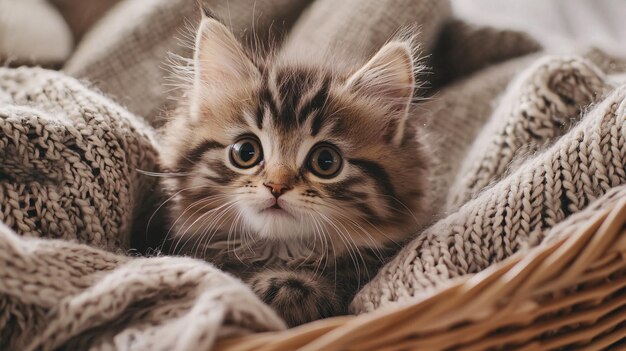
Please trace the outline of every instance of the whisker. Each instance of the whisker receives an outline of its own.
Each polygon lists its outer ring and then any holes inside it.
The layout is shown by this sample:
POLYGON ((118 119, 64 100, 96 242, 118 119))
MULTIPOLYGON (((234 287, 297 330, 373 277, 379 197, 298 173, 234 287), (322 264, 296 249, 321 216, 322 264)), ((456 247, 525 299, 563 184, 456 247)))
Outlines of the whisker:
MULTIPOLYGON (((352 246, 350 244, 344 236, 340 231, 337 231, 339 238, 342 242, 348 253, 354 265, 355 269, 357 272, 357 274, 360 274, 360 271, 356 257, 352 250, 352 246)), ((322 219, 328 222, 328 221, 324 215, 318 211, 315 211, 319 217, 318 218, 322 219)))
MULTIPOLYGON (((161 208, 178 195, 183 192, 189 190, 199 188, 202 186, 198 187, 192 187, 184 188, 178 191, 172 195, 161 204, 160 204, 150 217, 146 226, 145 236, 146 240, 147 240, 149 228, 155 215, 159 212, 161 208)), ((159 247, 160 250, 162 250, 168 237, 169 232, 168 230, 168 234, 166 234, 161 245, 159 247)))
MULTIPOLYGON (((195 219, 193 223, 189 225, 185 231, 181 234, 178 235, 179 239, 174 248, 175 252, 178 246, 178 245, 182 239, 183 238, 187 238, 183 247, 184 249, 185 245, 194 237, 191 235, 187 235, 188 230, 193 226, 199 221, 202 220, 205 216, 209 216, 213 213, 220 210, 222 208, 230 202, 226 202, 226 204, 223 204, 216 208, 214 208, 205 212, 197 218, 195 219)), ((198 212, 201 209, 198 209, 194 214, 198 212)), ((206 203, 202 208, 202 209, 206 207, 206 203)))
POLYGON ((149 176, 156 177, 184 177, 190 175, 190 173, 186 173, 168 172, 157 172, 147 171, 139 169, 135 169, 138 173, 149 176))
MULTIPOLYGON (((197 240, 192 249, 197 246, 196 250, 194 254, 197 255, 197 251, 203 246, 206 247, 202 254, 206 253, 206 248, 210 243, 210 241, 218 231, 221 224, 222 218, 227 214, 229 210, 237 204, 241 200, 233 200, 227 202, 216 208, 211 211, 211 215, 215 215, 213 217, 207 216, 203 221, 201 226, 205 227, 205 222, 210 221, 209 225, 203 230, 201 236, 200 240, 197 240), (207 239, 207 245, 203 244, 205 236, 207 239)), ((227 245, 230 240, 229 236, 227 239, 227 245)))
MULTIPOLYGON (((392 243, 398 247, 401 247, 401 245, 386 234, 377 226, 370 222, 367 218, 360 214, 354 214, 359 218, 357 219, 362 220, 392 243)), ((341 208, 337 206, 327 203, 316 203, 316 205, 324 206, 334 211, 333 213, 341 214, 343 212, 341 208)))
POLYGON ((352 227, 356 228, 366 235, 372 244, 370 248, 376 250, 378 259, 383 262, 384 256, 380 250, 380 245, 368 231, 361 225, 356 221, 342 213, 336 211, 335 215, 341 216, 340 220, 344 220, 348 222, 352 227))

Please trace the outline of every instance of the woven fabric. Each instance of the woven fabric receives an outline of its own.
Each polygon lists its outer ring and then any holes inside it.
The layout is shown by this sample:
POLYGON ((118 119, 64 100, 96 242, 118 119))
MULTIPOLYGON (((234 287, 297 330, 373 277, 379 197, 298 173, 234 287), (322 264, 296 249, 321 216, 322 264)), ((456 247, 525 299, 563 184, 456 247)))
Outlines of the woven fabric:
POLYGON ((582 58, 545 57, 538 60, 511 82, 488 121, 477 136, 462 164, 448 194, 448 204, 445 208, 450 214, 422 232, 393 259, 378 274, 354 299, 350 309, 356 313, 371 311, 395 302, 403 302, 443 284, 458 276, 475 273, 510 256, 525 246, 532 246, 542 241, 547 231, 568 216, 581 210, 613 188, 626 183, 626 84, 615 88, 614 83, 596 65, 582 58))

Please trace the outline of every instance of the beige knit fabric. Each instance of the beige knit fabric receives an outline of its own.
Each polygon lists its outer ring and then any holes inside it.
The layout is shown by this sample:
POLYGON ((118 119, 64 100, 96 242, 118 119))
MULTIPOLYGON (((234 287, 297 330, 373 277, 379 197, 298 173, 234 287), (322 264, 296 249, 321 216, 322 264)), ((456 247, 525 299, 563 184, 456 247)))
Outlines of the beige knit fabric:
POLYGON ((163 349, 192 350, 210 347, 218 335, 283 328, 285 324, 242 283, 203 262, 179 258, 134 259, 74 243, 78 242, 115 252, 127 252, 132 222, 155 179, 139 175, 137 169, 154 171, 157 151, 150 128, 139 119, 101 95, 88 90, 75 80, 51 71, 21 68, 0 70, 0 218, 5 224, 0 223, 0 350, 48 350, 63 347, 67 349, 111 349, 154 350, 157 346, 163 349), (21 239, 12 230, 23 237, 52 238, 63 240, 21 239))
POLYGON ((516 168, 516 164, 526 156, 533 154, 570 130, 573 124, 577 123, 581 110, 611 89, 603 75, 594 65, 576 58, 544 58, 520 75, 511 83, 490 120, 477 137, 473 146, 462 164, 458 179, 450 192, 448 206, 453 207, 463 204, 485 187, 494 182, 507 171, 516 168))
POLYGON ((539 51, 541 47, 534 39, 524 33, 514 31, 471 25, 460 20, 450 19, 440 31, 431 56, 426 58, 427 67, 433 67, 435 75, 429 76, 430 88, 435 89, 452 80, 466 76, 476 71, 520 56, 539 51))
MULTIPOLYGON (((158 150, 152 130, 138 118, 102 95, 106 94, 157 126, 157 117, 178 98, 168 85, 167 52, 188 55, 190 50, 176 40, 187 24, 193 27, 197 13, 191 0, 123 0, 86 37, 64 70, 104 93, 95 92, 63 74, 37 69, 0 69, 0 217, 0 294, 0 350, 100 349, 137 350, 169 349, 184 350, 210 349, 215 339, 226 335, 284 328, 284 324, 241 283, 204 262, 172 257, 140 258, 127 256, 128 239, 141 209, 145 211, 156 179, 140 175, 137 169, 153 171, 158 150)), ((411 299, 458 276, 473 273, 541 241, 558 222, 588 206, 595 199, 626 183, 625 88, 622 84, 626 65, 595 50, 583 57, 544 57, 535 41, 522 34, 468 26, 452 19, 447 2, 438 0, 387 2, 368 0, 339 2, 327 0, 306 1, 266 0, 249 1, 212 1, 215 10, 243 38, 250 38, 252 13, 259 17, 254 32, 262 34, 284 22, 283 29, 293 27, 282 50, 303 54, 297 47, 305 41, 312 53, 340 50, 338 55, 350 54, 362 61, 400 27, 413 24, 421 25, 422 57, 434 67, 420 76, 427 88, 412 109, 411 118, 423 125, 424 140, 433 157, 433 223, 404 247, 357 296, 350 307, 357 314, 411 299)), ((261 46, 272 40, 261 35, 261 46)))
MULTIPOLYGON (((155 125, 162 125, 164 113, 176 103, 175 85, 180 82, 172 79, 172 64, 180 64, 176 57, 192 57, 195 29, 199 21, 200 13, 196 0, 124 0, 117 5, 87 33, 73 55, 63 68, 66 73, 88 81, 126 107, 132 112, 142 116, 155 125)), ((227 1, 203 0, 205 4, 249 46, 267 47, 270 42, 278 41, 296 19, 310 0, 231 0, 227 1)))
POLYGON ((0 223, 0 323, 0 350, 54 350, 60 348, 68 350, 208 350, 218 337, 263 331, 284 329, 284 323, 241 282, 204 262, 183 258, 164 257, 132 259, 82 245, 56 240, 21 239, 0 223))
POLYGON ((157 151, 151 130, 140 120, 98 93, 87 90, 78 82, 59 73, 38 69, 0 69, 0 179, 0 220, 23 236, 75 240, 113 251, 127 249, 136 207, 141 207, 148 189, 155 185, 155 179, 138 175, 137 169, 149 171, 155 169, 157 151))
POLYGON ((333 0, 318 0, 313 3, 296 23, 289 35, 282 49, 286 56, 315 61, 332 59, 335 64, 350 64, 364 60, 370 57, 386 42, 400 32, 409 28, 418 33, 418 40, 422 54, 431 52, 442 28, 451 17, 451 8, 448 1, 380 0, 376 1, 348 0, 339 1, 333 0))
POLYGON ((378 274, 353 300, 351 308, 354 313, 367 312, 398 301, 405 302, 415 296, 458 276, 476 272, 511 255, 522 247, 539 243, 549 229, 571 214, 579 211, 612 188, 626 183, 626 85, 615 88, 597 66, 582 58, 544 57, 534 63, 511 83, 488 122, 476 138, 458 173, 448 197, 450 214, 422 232, 393 259, 378 274), (580 114, 591 102, 598 102, 587 113, 580 114))

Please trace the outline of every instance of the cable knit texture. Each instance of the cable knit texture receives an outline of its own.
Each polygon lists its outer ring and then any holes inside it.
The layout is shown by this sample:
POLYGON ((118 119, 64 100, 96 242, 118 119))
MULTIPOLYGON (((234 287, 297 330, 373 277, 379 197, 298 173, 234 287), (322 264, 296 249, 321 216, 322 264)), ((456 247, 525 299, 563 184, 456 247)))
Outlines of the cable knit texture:
POLYGON ((508 257, 521 248, 538 244, 552 227, 573 213, 580 211, 612 188, 626 183, 626 84, 615 87, 597 66, 581 57, 544 57, 535 62, 512 81, 488 120, 469 149, 451 186, 443 213, 451 213, 422 232, 391 261, 380 270, 378 274, 353 300, 351 308, 354 313, 368 312, 397 301, 404 301, 449 281, 455 277, 477 272, 508 257))
POLYGON ((151 129, 144 123, 100 94, 87 90, 78 82, 59 73, 40 69, 0 69, 0 179, 0 219, 22 236, 54 238, 79 241, 113 251, 127 249, 135 207, 140 207, 147 189, 156 183, 153 179, 139 176, 137 170, 154 170, 157 152, 151 129))
MULTIPOLYGON (((286 328, 283 322, 242 283, 205 262, 179 257, 137 257, 129 254, 130 233, 151 234, 142 229, 145 212, 149 211, 156 181, 138 170, 155 171, 159 148, 153 127, 160 125, 160 114, 175 104, 177 93, 168 89, 167 52, 188 56, 191 50, 176 39, 198 20, 192 0, 125 0, 111 10, 85 37, 61 73, 32 68, 0 69, 0 221, 0 309, 0 350, 90 349, 95 350, 207 350, 221 337, 286 328)), ((337 51, 338 56, 363 61, 402 26, 420 26, 421 59, 433 69, 417 76, 426 83, 411 111, 411 119, 422 126, 423 140, 432 157, 431 206, 436 215, 357 295, 349 308, 355 313, 365 313, 429 293, 458 276, 472 274, 550 237, 550 229, 573 213, 603 206, 596 199, 606 194, 620 194, 626 183, 626 63, 595 50, 579 56, 546 56, 527 34, 472 26, 452 18, 448 2, 439 0, 399 1, 390 6, 376 0, 338 2, 326 0, 304 1, 262 0, 252 9, 246 1, 205 1, 249 45, 280 45, 282 36, 274 30, 277 24, 286 33, 283 50, 304 55, 337 51)))
POLYGON ((103 96, 87 89, 74 79, 55 72, 38 69, 0 69, 0 219, 6 224, 0 224, 0 349, 4 350, 109 349, 153 350, 157 347, 172 350, 208 349, 218 336, 246 331, 264 331, 284 328, 283 322, 242 283, 206 263, 189 259, 164 257, 136 259, 123 255, 127 250, 132 225, 156 179, 140 175, 137 170, 155 171, 157 149, 150 127, 103 96))

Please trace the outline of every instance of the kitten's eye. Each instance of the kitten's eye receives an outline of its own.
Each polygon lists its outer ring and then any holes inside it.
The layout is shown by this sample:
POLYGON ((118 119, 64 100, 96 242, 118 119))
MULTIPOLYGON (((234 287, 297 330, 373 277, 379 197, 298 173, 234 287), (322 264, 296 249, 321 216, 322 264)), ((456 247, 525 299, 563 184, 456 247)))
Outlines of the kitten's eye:
POLYGON ((338 175, 343 163, 342 158, 338 151, 333 147, 329 145, 321 145, 314 148, 309 157, 308 164, 310 171, 320 178, 332 178, 338 175))
POLYGON ((239 139, 236 143, 231 146, 230 154, 231 162, 236 166, 243 169, 250 168, 258 164, 262 160, 263 156, 262 149, 260 143, 256 138, 250 136, 239 139))

